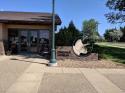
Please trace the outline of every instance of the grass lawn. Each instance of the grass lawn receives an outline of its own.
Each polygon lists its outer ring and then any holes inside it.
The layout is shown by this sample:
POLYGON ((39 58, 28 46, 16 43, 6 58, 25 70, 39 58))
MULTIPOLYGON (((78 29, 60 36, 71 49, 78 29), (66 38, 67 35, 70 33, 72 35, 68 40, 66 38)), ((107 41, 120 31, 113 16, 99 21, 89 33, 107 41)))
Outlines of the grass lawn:
POLYGON ((114 47, 125 48, 125 43, 116 43, 106 42, 102 42, 100 43, 95 43, 98 45, 110 46, 114 47))
POLYGON ((115 62, 119 62, 125 64, 125 44, 121 43, 108 43, 104 42, 106 43, 97 43, 94 47, 93 53, 94 52, 98 52, 99 54, 99 58, 104 59, 109 59, 115 62))

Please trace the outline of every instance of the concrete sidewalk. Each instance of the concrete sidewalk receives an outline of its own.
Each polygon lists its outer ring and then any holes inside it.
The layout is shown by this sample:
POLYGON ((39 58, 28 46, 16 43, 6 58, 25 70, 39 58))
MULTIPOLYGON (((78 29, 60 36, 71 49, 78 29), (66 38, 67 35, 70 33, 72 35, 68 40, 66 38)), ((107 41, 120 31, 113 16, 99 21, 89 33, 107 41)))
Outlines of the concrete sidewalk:
POLYGON ((2 84, 0 83, 0 93, 125 93, 125 69, 97 69, 79 68, 66 68, 52 67, 48 67, 44 64, 47 64, 48 61, 44 59, 36 58, 26 58, 18 56, 12 57, 11 58, 11 59, 0 62, 0 81, 2 84), (2 68, 3 65, 10 67, 8 68, 5 69, 5 67, 2 68), (12 83, 7 84, 7 81, 12 83), (2 78, 3 78, 6 77, 6 79, 1 79, 2 78), (3 83, 6 86, 2 86, 3 83))

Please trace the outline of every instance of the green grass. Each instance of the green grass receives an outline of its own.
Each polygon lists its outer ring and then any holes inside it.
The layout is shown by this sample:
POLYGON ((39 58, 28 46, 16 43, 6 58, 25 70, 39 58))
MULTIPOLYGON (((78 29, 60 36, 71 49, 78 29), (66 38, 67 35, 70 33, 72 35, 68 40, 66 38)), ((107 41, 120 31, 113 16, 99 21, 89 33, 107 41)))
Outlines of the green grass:
POLYGON ((98 45, 110 46, 114 47, 125 48, 125 43, 119 43, 115 42, 117 43, 111 42, 101 42, 99 43, 95 43, 98 45))
POLYGON ((104 45, 105 44, 101 45, 103 44, 98 45, 100 44, 96 44, 95 46, 94 44, 94 48, 93 52, 95 52, 99 53, 99 58, 102 59, 109 59, 113 61, 125 64, 125 48, 116 47, 104 45))

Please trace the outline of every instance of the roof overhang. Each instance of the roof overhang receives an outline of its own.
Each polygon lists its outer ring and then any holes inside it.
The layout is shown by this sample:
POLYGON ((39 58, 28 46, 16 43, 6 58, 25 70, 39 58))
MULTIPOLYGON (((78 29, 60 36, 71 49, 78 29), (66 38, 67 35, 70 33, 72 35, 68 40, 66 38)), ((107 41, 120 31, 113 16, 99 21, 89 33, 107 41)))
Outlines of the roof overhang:
MULTIPOLYGON (((46 13, 32 12, 16 12, 4 11, 0 11, 0 23, 11 24, 29 24, 38 25, 36 24, 43 25, 52 25, 52 14, 50 13, 46 13)), ((57 25, 61 25, 61 23, 62 23, 60 18, 56 13, 55 18, 55 24, 57 25)))

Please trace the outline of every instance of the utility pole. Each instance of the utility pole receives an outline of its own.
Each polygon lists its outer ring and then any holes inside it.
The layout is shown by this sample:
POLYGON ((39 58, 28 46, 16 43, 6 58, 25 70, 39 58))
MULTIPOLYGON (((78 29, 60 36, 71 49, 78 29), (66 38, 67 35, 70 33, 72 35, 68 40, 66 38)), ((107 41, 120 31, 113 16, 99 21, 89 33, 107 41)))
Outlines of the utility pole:
POLYGON ((56 57, 55 43, 55 0, 52 0, 52 30, 51 43, 51 58, 49 64, 49 66, 57 66, 56 57))

